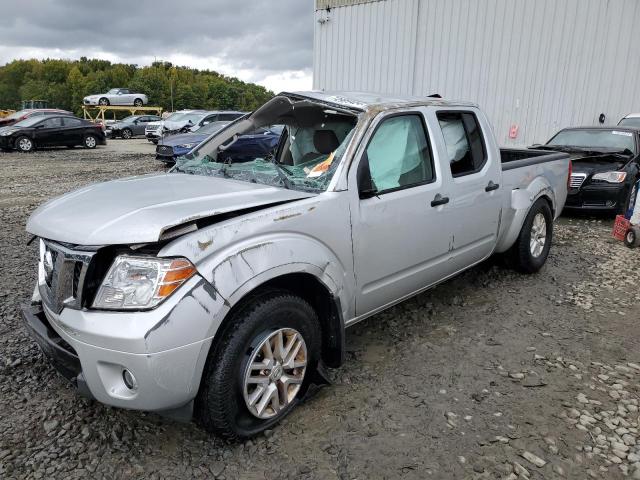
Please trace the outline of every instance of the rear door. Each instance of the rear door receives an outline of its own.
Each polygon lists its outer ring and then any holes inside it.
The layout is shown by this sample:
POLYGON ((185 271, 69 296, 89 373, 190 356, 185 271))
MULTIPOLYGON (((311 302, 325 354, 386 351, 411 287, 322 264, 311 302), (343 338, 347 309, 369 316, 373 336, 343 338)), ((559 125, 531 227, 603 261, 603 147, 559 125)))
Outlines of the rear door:
POLYGON ((451 246, 452 260, 457 269, 465 268, 489 256, 495 248, 500 220, 502 202, 500 158, 495 150, 490 148, 484 133, 491 131, 487 121, 481 113, 474 109, 437 108, 430 111, 435 117, 434 124, 438 125, 435 140, 447 157, 446 162, 452 181, 449 189, 450 199, 449 209, 456 221, 452 223, 451 246))
POLYGON ((421 108, 398 113, 382 114, 376 118, 356 156, 358 164, 350 169, 349 190, 353 195, 352 212, 354 266, 357 280, 356 315, 365 315, 423 289, 447 276, 448 237, 446 233, 450 228, 450 218, 446 202, 442 200, 445 193, 446 179, 424 118, 426 110, 421 108), (366 178, 371 178, 371 188, 367 188, 366 178), (366 190, 374 190, 367 194, 366 190))
POLYGON ((62 117, 63 123, 63 127, 62 132, 64 139, 64 143, 67 145, 77 145, 81 144, 83 140, 84 132, 87 127, 86 123, 82 120, 77 118, 71 117, 62 117))

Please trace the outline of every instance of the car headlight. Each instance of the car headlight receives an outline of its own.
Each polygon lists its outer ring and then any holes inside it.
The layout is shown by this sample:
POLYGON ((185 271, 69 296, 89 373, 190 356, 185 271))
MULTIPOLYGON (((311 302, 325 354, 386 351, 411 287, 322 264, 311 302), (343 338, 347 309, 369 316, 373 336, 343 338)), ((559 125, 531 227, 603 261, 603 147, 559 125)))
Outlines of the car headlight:
POLYGON ((613 171, 609 172, 598 173, 593 175, 592 179, 597 180, 604 181, 610 183, 622 183, 626 179, 627 173, 625 172, 620 172, 613 171))
POLYGON ((10 130, 8 131, 4 131, 0 132, 0 136, 9 136, 15 132, 15 130, 10 130))
POLYGON ((177 145, 179 146, 177 147, 190 149, 197 145, 197 143, 188 143, 186 144, 177 145))
POLYGON ((196 273, 195 267, 187 259, 167 259, 121 255, 115 259, 101 285, 93 304, 93 308, 118 310, 129 309, 144 309, 153 308, 167 298, 179 287, 196 273))

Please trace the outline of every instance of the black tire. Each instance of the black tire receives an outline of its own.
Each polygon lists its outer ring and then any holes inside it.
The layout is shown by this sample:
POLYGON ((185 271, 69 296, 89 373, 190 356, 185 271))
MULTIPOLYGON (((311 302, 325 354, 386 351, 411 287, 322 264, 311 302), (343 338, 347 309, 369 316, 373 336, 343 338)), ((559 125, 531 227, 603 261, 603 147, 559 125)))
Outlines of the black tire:
POLYGON ((627 247, 633 249, 640 247, 640 227, 636 226, 632 226, 626 231, 624 242, 627 247))
POLYGON ((618 207, 616 211, 616 215, 625 215, 630 206, 636 202, 637 191, 635 183, 635 179, 633 185, 629 189, 628 193, 624 201, 618 207))
POLYGON ((152 139, 154 140, 149 140, 155 145, 159 144, 158 143, 158 140, 156 139, 152 139))
POLYGON ((96 136, 91 134, 85 135, 85 136, 83 140, 83 144, 84 148, 91 149, 95 149, 98 143, 98 140, 96 136))
POLYGON ((317 315, 313 308, 303 299, 283 291, 270 291, 250 300, 233 313, 221 335, 212 346, 204 370, 199 393, 195 402, 195 418, 207 431, 231 440, 249 438, 274 426, 292 410, 298 402, 297 397, 275 416, 268 419, 262 419, 255 416, 249 411, 243 395, 245 369, 258 341, 266 335, 282 328, 291 328, 297 330, 303 338, 307 348, 307 366, 302 387, 298 393, 298 397, 306 388, 320 358, 321 336, 317 315))
POLYGON ((32 139, 26 136, 19 136, 14 143, 15 149, 21 152, 28 153, 34 151, 35 145, 32 139))
POLYGON ((122 130, 121 135, 123 139, 128 139, 132 138, 133 134, 131 130, 128 128, 126 128, 122 130))
POLYGON ((134 101, 134 106, 138 107, 142 107, 143 106, 143 102, 142 99, 138 98, 137 97, 134 101))
POLYGON ((103 97, 101 99, 100 97, 98 104, 102 106, 109 106, 110 104, 109 98, 103 97))
POLYGON ((524 222, 520 233, 515 243, 511 248, 510 253, 511 262, 515 269, 523 273, 531 274, 539 271, 546 262, 552 242, 553 232, 553 216, 548 201, 541 198, 536 201, 531 208, 524 222), (544 245, 541 252, 536 256, 532 251, 531 241, 532 237, 534 220, 538 214, 543 215, 545 222, 545 234, 544 245))

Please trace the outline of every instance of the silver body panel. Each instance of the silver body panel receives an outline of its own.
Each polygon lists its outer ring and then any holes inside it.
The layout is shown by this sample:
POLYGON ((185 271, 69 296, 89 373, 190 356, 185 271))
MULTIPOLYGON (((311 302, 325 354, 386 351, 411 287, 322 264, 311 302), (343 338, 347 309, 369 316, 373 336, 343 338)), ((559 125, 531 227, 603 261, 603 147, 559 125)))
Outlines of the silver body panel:
POLYGON ((99 105, 100 99, 105 98, 108 100, 110 105, 115 106, 130 106, 134 105, 135 100, 138 99, 142 100, 144 106, 148 104, 148 99, 145 94, 133 92, 134 93, 126 93, 116 94, 106 93, 86 96, 83 100, 84 104, 89 105, 99 105))
POLYGON ((353 110, 360 117, 356 131, 326 192, 315 194, 224 179, 171 173, 127 179, 90 186, 46 203, 33 214, 27 225, 27 231, 46 239, 78 245, 122 245, 158 241, 166 230, 195 220, 254 207, 232 218, 204 224, 162 244, 159 257, 187 257, 199 273, 156 309, 144 312, 107 312, 88 309, 63 308, 59 313, 47 307, 44 311, 55 329, 78 353, 89 389, 102 402, 122 407, 152 410, 170 409, 193 399, 198 389, 202 369, 215 334, 230 309, 260 284, 289 273, 307 273, 318 279, 339 300, 345 325, 351 325, 471 267, 496 252, 505 251, 514 243, 531 206, 540 196, 548 196, 558 216, 566 198, 568 161, 563 159, 502 171, 500 153, 485 116, 473 105, 421 99, 384 99, 378 96, 313 92, 306 97, 353 110), (385 116, 410 111, 423 115, 432 147, 436 177, 434 182, 362 200, 358 196, 356 172, 365 144, 374 128, 385 116), (443 153, 446 149, 436 116, 438 109, 474 111, 484 133, 488 160, 480 172, 461 178, 453 178, 443 153), (137 396, 126 395, 114 373, 126 367, 143 379, 137 396), (430 202, 438 192, 451 198, 449 203, 432 209, 430 202), (484 191, 489 181, 500 184, 499 190, 484 191))

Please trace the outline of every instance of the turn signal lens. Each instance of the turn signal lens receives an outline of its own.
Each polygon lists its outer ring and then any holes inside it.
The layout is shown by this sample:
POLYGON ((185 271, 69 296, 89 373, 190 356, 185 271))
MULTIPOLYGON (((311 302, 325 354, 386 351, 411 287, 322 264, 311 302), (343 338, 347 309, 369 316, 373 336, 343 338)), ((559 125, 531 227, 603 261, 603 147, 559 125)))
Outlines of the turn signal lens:
POLYGON ((194 266, 189 261, 181 259, 172 261, 169 268, 165 273, 159 285, 157 297, 163 298, 167 297, 185 281, 195 274, 196 270, 194 266))

